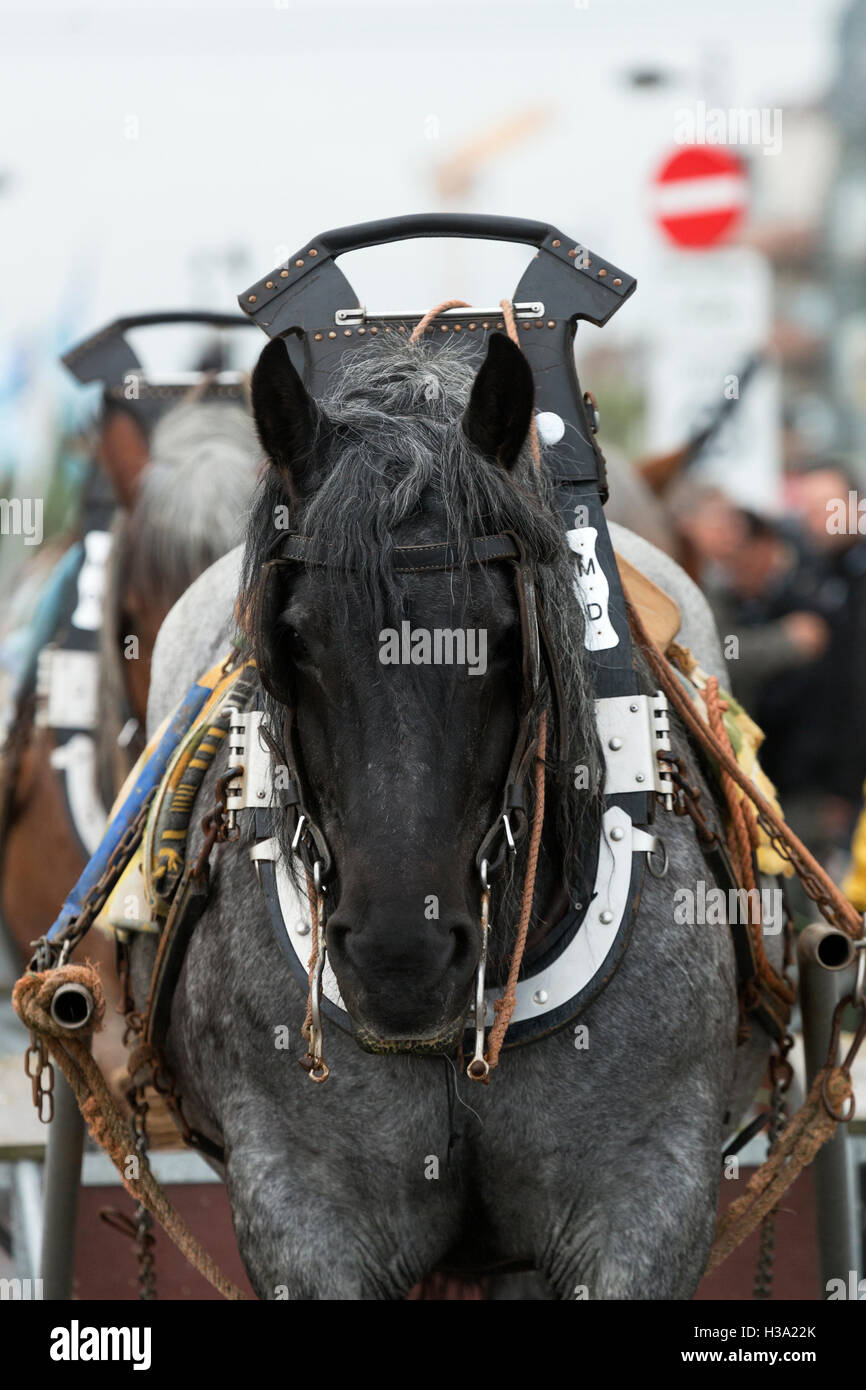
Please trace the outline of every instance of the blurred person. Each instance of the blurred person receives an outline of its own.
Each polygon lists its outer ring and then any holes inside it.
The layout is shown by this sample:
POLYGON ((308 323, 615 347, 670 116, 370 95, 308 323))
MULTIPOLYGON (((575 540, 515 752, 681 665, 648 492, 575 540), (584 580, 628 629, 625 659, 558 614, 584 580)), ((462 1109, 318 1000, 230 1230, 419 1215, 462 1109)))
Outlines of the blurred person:
POLYGON ((718 488, 685 476, 672 486, 668 499, 669 514, 678 542, 678 561, 700 586, 723 582, 725 566, 735 559, 745 540, 745 529, 738 507, 718 488))
POLYGON ((790 590, 791 603, 822 618, 829 634, 825 650, 809 664, 770 679, 764 687, 755 713, 769 734, 764 765, 783 796, 792 819, 825 850, 846 845, 860 804, 866 765, 866 537, 858 531, 856 508, 849 508, 849 496, 857 498, 856 485, 843 464, 822 464, 797 477, 791 489, 792 504, 806 544, 790 590))
POLYGON ((776 523, 744 508, 737 513, 743 542, 719 563, 724 581, 706 593, 713 608, 726 653, 729 659, 733 692, 748 710, 757 710, 762 690, 769 678, 815 661, 827 647, 831 630, 822 615, 798 606, 799 553, 792 541, 776 523), (736 646, 727 642, 735 636, 736 646))

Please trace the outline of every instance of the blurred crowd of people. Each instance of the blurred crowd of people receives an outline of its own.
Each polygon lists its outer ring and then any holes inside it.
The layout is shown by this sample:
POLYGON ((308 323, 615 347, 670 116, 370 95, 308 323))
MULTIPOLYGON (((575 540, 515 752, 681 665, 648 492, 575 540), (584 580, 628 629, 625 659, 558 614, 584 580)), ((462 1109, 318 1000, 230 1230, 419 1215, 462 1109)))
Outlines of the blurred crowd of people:
POLYGON ((760 760, 776 785, 789 822, 835 876, 843 873, 856 820, 863 804, 866 757, 866 519, 860 534, 857 483, 843 464, 826 463, 787 477, 783 511, 774 519, 740 508, 721 491, 684 478, 667 498, 681 560, 702 589, 714 610, 727 662, 730 688, 767 735, 760 760))

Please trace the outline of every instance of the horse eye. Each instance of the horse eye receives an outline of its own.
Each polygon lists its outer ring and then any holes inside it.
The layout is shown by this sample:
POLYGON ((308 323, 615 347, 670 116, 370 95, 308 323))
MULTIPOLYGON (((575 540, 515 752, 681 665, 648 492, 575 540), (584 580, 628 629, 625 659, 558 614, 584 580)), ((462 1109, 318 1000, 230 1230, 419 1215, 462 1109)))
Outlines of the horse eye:
POLYGON ((285 633, 289 644, 289 654, 292 660, 299 662, 307 662, 310 658, 310 652, 303 637, 296 628, 290 626, 285 629, 285 633))

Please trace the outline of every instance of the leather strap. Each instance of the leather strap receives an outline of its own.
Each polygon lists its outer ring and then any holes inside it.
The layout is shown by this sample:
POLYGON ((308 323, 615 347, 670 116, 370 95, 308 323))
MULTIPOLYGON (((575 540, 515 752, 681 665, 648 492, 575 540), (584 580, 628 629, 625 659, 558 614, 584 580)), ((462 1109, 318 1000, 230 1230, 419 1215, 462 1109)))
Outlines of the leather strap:
MULTIPOLYGON (((394 548, 390 554, 393 570, 398 573, 417 573, 432 570, 447 570, 459 567, 466 558, 469 563, 486 563, 498 560, 517 560, 523 558, 523 550, 516 538, 507 532, 499 535, 474 537, 464 558, 457 546, 449 542, 432 542, 394 548)), ((328 553, 314 550, 308 538, 298 534, 289 534, 282 545, 279 556, 268 564, 296 562, 323 567, 347 568, 342 564, 332 560, 328 553)))
MULTIPOLYGON (((475 857, 478 868, 485 861, 490 882, 504 874, 508 852, 520 842, 527 828, 524 786, 535 748, 531 735, 532 715, 537 696, 542 662, 548 676, 557 728, 559 758, 563 761, 568 746, 566 702, 560 670, 537 594, 534 575, 521 539, 512 532, 473 537, 465 551, 451 542, 430 542, 394 548, 390 558, 395 573, 408 574, 451 570, 463 565, 505 562, 513 567, 521 634, 522 692, 519 722, 499 810, 475 857)), ((285 692, 275 689, 264 661, 259 672, 263 685, 286 709, 285 751, 289 761, 289 773, 297 793, 289 802, 295 806, 296 829, 304 815, 303 839, 299 846, 308 873, 315 857, 319 860, 321 881, 333 870, 333 859, 323 832, 305 809, 295 741, 294 707, 285 692)), ((278 569, 294 564, 338 566, 326 550, 314 549, 307 537, 292 532, 283 539, 278 556, 263 566, 263 596, 278 569)), ((258 609, 266 622, 272 618, 270 605, 265 600, 258 609)))

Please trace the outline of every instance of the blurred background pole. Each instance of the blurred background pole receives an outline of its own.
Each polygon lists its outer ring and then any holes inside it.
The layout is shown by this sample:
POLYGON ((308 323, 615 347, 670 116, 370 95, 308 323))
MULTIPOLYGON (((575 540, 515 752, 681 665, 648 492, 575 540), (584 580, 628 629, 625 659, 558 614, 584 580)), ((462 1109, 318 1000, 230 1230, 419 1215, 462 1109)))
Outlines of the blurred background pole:
MULTIPOLYGON (((818 1152, 813 1165, 820 1263, 821 1297, 825 1297, 829 1279, 842 1278, 847 1286, 849 1271, 858 1269, 856 1214, 858 1210, 852 1147, 848 1140, 847 1125, 839 1124, 833 1137, 818 1152)), ((801 949, 799 953, 800 995, 803 1026, 807 1092, 815 1075, 824 1064, 832 1026, 833 1011, 844 990, 851 989, 852 971, 836 972, 810 960, 801 949)))
POLYGON ((68 1301, 71 1297, 75 1260, 77 1215, 84 1137, 84 1122, 72 1091, 59 1069, 55 1067, 54 1090, 54 1116, 49 1127, 44 1180, 44 1205, 41 1272, 44 1300, 68 1301))

